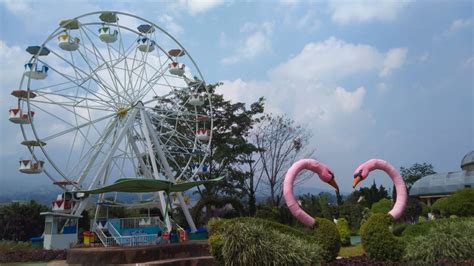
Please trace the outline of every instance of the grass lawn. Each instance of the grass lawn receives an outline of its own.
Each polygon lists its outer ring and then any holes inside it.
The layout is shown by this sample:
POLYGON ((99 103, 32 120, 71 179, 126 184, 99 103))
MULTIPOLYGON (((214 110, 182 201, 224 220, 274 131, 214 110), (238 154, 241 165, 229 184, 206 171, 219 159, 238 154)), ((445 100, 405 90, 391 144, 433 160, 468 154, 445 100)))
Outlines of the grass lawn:
POLYGON ((345 247, 341 247, 341 248, 338 255, 342 257, 346 257, 359 256, 364 254, 364 252, 361 244, 358 244, 354 246, 345 247))

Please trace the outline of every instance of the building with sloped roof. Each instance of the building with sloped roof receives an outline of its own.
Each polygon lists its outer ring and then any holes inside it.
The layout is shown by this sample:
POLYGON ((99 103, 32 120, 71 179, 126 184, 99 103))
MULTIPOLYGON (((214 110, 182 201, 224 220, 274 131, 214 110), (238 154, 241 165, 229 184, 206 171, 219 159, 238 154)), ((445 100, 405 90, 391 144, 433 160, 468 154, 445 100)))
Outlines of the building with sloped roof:
POLYGON ((435 201, 440 198, 446 197, 463 188, 474 188, 474 150, 466 154, 461 161, 461 171, 435 174, 423 177, 414 183, 409 193, 411 197, 416 197, 427 203, 429 207, 435 201))

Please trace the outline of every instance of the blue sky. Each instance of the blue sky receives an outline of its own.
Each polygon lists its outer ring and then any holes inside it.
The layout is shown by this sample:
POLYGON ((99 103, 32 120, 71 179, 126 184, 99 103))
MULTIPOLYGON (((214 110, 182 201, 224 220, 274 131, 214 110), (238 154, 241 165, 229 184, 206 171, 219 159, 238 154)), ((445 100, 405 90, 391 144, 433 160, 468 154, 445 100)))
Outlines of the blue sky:
MULTIPOLYGON (((0 193, 19 189, 47 186, 49 182, 44 175, 27 176, 17 172, 18 159, 27 153, 20 143, 19 126, 9 123, 6 110, 16 103, 9 93, 20 81, 23 65, 29 59, 24 49, 29 45, 41 43, 56 29, 60 20, 99 10, 117 10, 135 14, 158 24, 175 36, 194 58, 208 82, 225 82, 219 91, 230 99, 250 103, 263 95, 266 99, 267 111, 287 115, 306 127, 314 134, 309 147, 316 150, 315 157, 333 168, 342 191, 351 191, 352 173, 359 164, 371 158, 381 158, 390 162, 397 168, 419 162, 432 162, 437 172, 458 171, 462 156, 474 148, 474 36, 473 1, 425 1, 411 2, 389 1, 261 1, 257 2, 184 0, 168 2, 97 1, 15 1, 1 0, 0 5, 0 85, 0 109, 6 111, 0 118, 0 193)), ((389 179, 380 173, 373 174, 364 185, 370 185, 374 179, 381 184, 389 184, 389 179)), ((309 186, 325 186, 316 178, 305 184, 309 186)))

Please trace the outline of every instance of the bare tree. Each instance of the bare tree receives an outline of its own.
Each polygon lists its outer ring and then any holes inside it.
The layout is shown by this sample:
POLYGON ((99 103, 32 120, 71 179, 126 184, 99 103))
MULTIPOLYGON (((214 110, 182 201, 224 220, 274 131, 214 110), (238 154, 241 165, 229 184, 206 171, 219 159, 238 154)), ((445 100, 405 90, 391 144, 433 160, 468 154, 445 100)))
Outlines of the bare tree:
POLYGON ((298 125, 291 119, 285 116, 269 114, 264 117, 254 129, 252 136, 254 144, 258 149, 259 167, 268 187, 269 187, 271 204, 275 206, 279 205, 282 197, 283 183, 284 177, 288 169, 298 157, 305 157, 309 158, 315 151, 306 149, 311 135, 308 130, 298 125))

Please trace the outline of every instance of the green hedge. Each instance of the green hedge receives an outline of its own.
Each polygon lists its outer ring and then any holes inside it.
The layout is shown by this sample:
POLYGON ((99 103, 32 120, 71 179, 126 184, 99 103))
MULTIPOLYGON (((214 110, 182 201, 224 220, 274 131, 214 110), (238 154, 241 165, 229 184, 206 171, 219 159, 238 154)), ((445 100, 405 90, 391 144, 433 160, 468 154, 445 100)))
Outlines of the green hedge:
POLYGON ((452 215, 468 217, 469 216, 474 216, 474 188, 466 188, 457 191, 452 195, 446 198, 438 199, 432 206, 432 210, 436 209, 440 210, 441 214, 446 217, 452 215))
POLYGON ((331 221, 327 219, 323 218, 319 218, 315 217, 314 233, 315 241, 321 246, 324 252, 323 255, 325 261, 331 261, 335 260, 339 252, 341 245, 341 239, 339 233, 335 224, 331 221))
POLYGON ((446 219, 430 223, 426 223, 421 227, 417 227, 424 229, 416 231, 419 235, 410 234, 411 237, 406 239, 406 250, 404 259, 411 262, 431 263, 435 263, 441 260, 448 261, 453 263, 474 258, 474 219, 446 219), (428 229, 426 233, 420 233, 421 231, 428 229))
POLYGON ((393 205, 392 201, 384 198, 373 204, 370 210, 371 210, 371 213, 387 213, 392 209, 393 205))
POLYGON ((398 261, 402 258, 404 250, 404 246, 402 241, 394 236, 390 231, 389 227, 394 223, 393 218, 387 214, 378 213, 370 216, 367 220, 361 227, 361 235, 362 245, 366 254, 369 258, 381 261, 398 261))
POLYGON ((351 236, 349 226, 347 220, 344 218, 339 218, 337 221, 336 226, 337 228, 339 233, 342 246, 350 246, 351 244, 350 238, 351 236))
MULTIPOLYGON (((282 229, 286 226, 266 226, 264 222, 260 219, 248 218, 241 218, 229 220, 213 220, 207 225, 211 236, 209 240, 211 254, 215 257, 219 264, 230 265, 303 265, 316 264, 322 261, 322 250, 316 243, 307 241, 304 238, 296 237, 290 233, 282 233, 282 229)), ((284 230, 288 232, 292 230, 284 230)))

